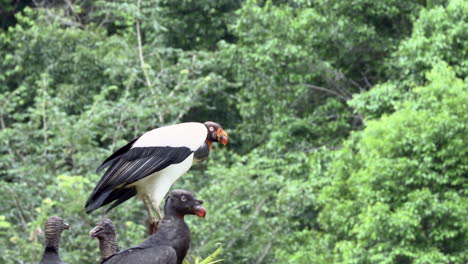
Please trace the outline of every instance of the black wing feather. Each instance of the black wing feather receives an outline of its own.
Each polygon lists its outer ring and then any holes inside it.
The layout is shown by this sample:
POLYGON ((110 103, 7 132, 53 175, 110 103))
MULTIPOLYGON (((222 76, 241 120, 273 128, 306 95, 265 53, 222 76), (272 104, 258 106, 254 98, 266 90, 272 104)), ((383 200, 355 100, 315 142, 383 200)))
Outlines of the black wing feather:
POLYGON ((177 264, 177 256, 176 252, 172 247, 166 246, 157 246, 149 248, 137 250, 133 249, 128 249, 124 251, 118 253, 112 256, 102 263, 108 264, 127 263, 150 264, 177 264))
POLYGON ((118 191, 122 188, 126 188, 128 185, 137 181, 165 168, 173 164, 177 164, 185 160, 193 151, 186 147, 139 147, 133 148, 124 153, 114 157, 110 166, 98 183, 86 203, 86 211, 89 213, 98 208, 120 198, 125 195, 129 195, 124 192, 118 191))
POLYGON ((118 188, 119 192, 113 195, 111 193, 106 200, 109 199, 110 201, 106 203, 106 201, 104 201, 105 204, 110 203, 110 202, 115 200, 113 196, 116 195, 114 196, 118 197, 116 201, 106 210, 106 214, 107 213, 115 207, 122 203, 131 198, 137 194, 136 188, 135 187, 131 187, 129 188, 122 188, 119 189, 118 188))
POLYGON ((96 173, 98 173, 103 169, 109 166, 120 156, 128 152, 131 148, 135 142, 136 140, 140 138, 140 136, 137 137, 129 142, 124 146, 119 149, 110 156, 96 169, 96 173))

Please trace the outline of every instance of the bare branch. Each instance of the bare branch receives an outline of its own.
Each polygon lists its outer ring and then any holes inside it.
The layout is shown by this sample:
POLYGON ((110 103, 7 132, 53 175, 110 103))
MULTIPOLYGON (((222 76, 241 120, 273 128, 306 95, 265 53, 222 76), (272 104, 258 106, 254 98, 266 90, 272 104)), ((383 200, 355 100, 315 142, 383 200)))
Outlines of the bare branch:
MULTIPOLYGON (((255 264, 259 264, 263 262, 264 259, 269 252, 272 246, 272 240, 270 240, 264 248, 262 253, 255 263, 255 264)), ((279 229, 278 226, 272 234, 273 237, 278 231, 279 229)))
MULTIPOLYGON (((245 233, 253 224, 253 223, 257 222, 257 217, 256 217, 260 212, 262 207, 266 200, 266 198, 264 198, 258 203, 257 204, 255 208, 255 211, 253 219, 247 223, 242 227, 242 232, 245 233)), ((229 248, 239 239, 235 238, 233 240, 229 241, 229 242, 226 247, 227 250, 229 248)))
MULTIPOLYGON (((3 112, 1 113, 0 114, 0 129, 2 130, 6 129, 6 125, 5 124, 3 112)), ((8 138, 5 140, 8 151, 11 156, 11 159, 14 159, 15 157, 13 152, 10 146, 10 143, 8 138)))
POLYGON ((48 127, 47 108, 47 84, 45 80, 43 78, 42 82, 43 98, 42 107, 43 105, 43 113, 42 117, 43 127, 43 138, 44 144, 45 146, 43 155, 44 155, 45 159, 47 155, 47 147, 46 147, 48 143, 48 127))
POLYGON ((25 214, 20 202, 19 201, 16 192, 7 185, 5 185, 10 192, 14 200, 16 206, 18 210, 22 226, 25 231, 27 231, 28 230, 26 218, 25 214))
POLYGON ((138 46, 138 50, 140 62, 141 67, 145 78, 146 84, 152 95, 154 95, 154 90, 153 92, 152 85, 151 80, 150 80, 146 70, 146 65, 144 59, 143 51, 142 46, 142 42, 140 26, 140 17, 139 19, 140 12, 140 8, 141 0, 137 0, 137 11, 136 26, 137 36, 138 46))
POLYGON ((303 84, 305 85, 309 88, 319 91, 327 93, 335 96, 344 101, 351 99, 352 98, 347 95, 343 95, 341 94, 336 91, 322 87, 310 84, 303 84))
POLYGON ((366 73, 361 72, 362 77, 366 84, 369 89, 370 90, 373 86, 370 82, 365 74, 366 73))
POLYGON ((110 21, 109 18, 110 14, 111 13, 107 10, 105 14, 105 16, 99 24, 98 28, 99 27, 100 28, 102 27, 110 21))
POLYGON ((361 92, 366 91, 366 89, 365 89, 355 81, 351 79, 348 79, 351 84, 358 88, 361 92))

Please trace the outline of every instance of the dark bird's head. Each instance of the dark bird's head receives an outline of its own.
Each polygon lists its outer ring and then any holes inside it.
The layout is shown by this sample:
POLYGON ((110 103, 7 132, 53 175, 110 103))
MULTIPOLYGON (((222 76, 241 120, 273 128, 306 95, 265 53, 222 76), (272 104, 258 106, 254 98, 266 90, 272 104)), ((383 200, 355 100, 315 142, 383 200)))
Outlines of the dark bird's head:
POLYGON ((90 237, 95 238, 101 239, 105 238, 114 237, 116 236, 116 228, 112 221, 108 218, 104 218, 98 222, 94 228, 90 230, 89 235, 90 237))
POLYGON ((206 214, 206 209, 202 206, 203 202, 202 200, 197 200, 194 193, 186 190, 176 189, 171 192, 168 196, 166 200, 165 207, 165 215, 174 215, 182 218, 188 214, 196 215, 202 218, 204 218, 206 214))
POLYGON ((93 238, 97 238, 99 241, 99 247, 102 261, 107 259, 119 251, 117 243, 117 239, 116 228, 112 221, 107 218, 103 218, 98 222, 94 228, 89 231, 89 236, 93 238))
POLYGON ((58 246, 61 236, 62 231, 66 229, 68 230, 70 226, 66 223, 65 223, 63 219, 57 216, 52 216, 47 219, 45 226, 45 242, 47 247, 53 247, 58 248, 58 246))
POLYGON ((208 131, 207 140, 210 142, 218 142, 224 144, 222 145, 226 145, 228 142, 228 135, 218 123, 210 121, 208 121, 203 124, 207 127, 208 131))

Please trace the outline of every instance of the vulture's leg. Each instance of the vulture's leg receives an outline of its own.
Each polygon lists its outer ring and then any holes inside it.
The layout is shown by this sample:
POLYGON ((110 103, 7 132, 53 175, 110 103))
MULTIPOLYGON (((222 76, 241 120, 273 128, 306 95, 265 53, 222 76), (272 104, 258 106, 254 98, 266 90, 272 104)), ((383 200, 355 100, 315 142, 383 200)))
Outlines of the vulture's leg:
POLYGON ((159 208, 158 206, 155 210, 157 215, 160 220, 163 218, 159 208))
POLYGON ((158 219, 158 220, 155 225, 155 227, 149 232, 154 231, 150 234, 153 234, 157 232, 159 228, 160 221, 162 220, 162 216, 158 205, 159 203, 157 201, 153 201, 152 205, 155 212, 156 212, 158 219))
POLYGON ((144 203, 149 217, 149 231, 150 235, 151 235, 157 232, 159 221, 157 221, 152 211, 150 199, 149 197, 145 195, 143 198, 144 203))

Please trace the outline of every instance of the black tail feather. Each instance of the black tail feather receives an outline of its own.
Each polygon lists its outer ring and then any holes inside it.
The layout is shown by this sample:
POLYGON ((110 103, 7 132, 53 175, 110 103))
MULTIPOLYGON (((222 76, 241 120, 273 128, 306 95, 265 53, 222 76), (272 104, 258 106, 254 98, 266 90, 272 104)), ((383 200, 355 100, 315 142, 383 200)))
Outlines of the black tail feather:
POLYGON ((110 203, 116 201, 106 210, 106 214, 108 212, 116 206, 124 202, 137 194, 136 188, 134 187, 125 188, 124 186, 120 188, 106 191, 101 193, 98 197, 89 199, 86 205, 86 213, 90 213, 97 209, 110 203))
POLYGON ((106 211, 106 213, 113 209, 115 207, 122 203, 131 198, 137 194, 136 188, 134 187, 130 187, 132 188, 123 188, 121 189, 122 191, 119 190, 119 194, 120 196, 106 211))
MULTIPOLYGON (((102 192, 96 197, 90 197, 86 203, 85 207, 86 209, 86 213, 88 214, 92 212, 102 206, 106 204, 105 202, 109 196, 113 191, 114 190, 107 190, 109 191, 102 192)), ((109 200, 108 204, 110 202, 109 200)))

